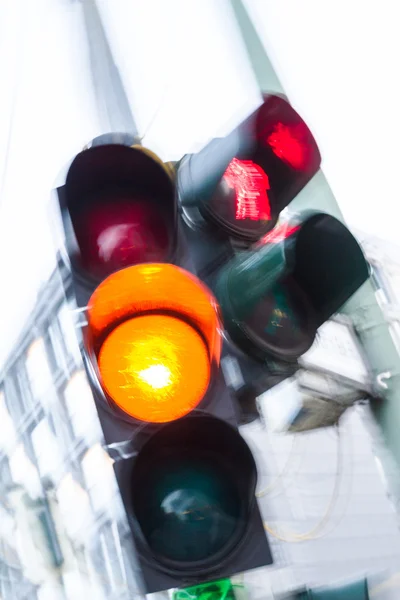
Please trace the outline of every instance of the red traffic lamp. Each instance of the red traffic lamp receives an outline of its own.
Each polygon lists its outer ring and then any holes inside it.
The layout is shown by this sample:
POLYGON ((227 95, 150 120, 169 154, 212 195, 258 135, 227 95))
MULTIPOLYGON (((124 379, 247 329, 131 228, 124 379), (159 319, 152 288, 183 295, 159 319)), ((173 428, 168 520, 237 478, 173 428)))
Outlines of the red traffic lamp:
POLYGON ((160 261, 173 262, 177 236, 177 216, 174 186, 169 169, 156 155, 139 146, 130 147, 121 144, 107 143, 101 145, 94 145, 78 154, 70 166, 64 186, 58 190, 68 253, 75 272, 82 279, 92 283, 97 283, 116 270, 139 263, 160 261))
POLYGON ((321 157, 317 145, 307 125, 285 99, 279 96, 269 95, 265 99, 261 107, 226 138, 214 140, 198 154, 185 157, 180 163, 178 173, 178 195, 183 206, 188 212, 195 207, 205 220, 213 223, 228 236, 252 243, 275 226, 280 212, 289 204, 320 168, 321 157))

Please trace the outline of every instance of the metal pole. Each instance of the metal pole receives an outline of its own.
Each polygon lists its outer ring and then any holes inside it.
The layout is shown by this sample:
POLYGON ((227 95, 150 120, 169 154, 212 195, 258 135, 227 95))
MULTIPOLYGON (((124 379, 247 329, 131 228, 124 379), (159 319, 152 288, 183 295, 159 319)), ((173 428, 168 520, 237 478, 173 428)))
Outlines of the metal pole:
MULTIPOLYGON (((369 364, 374 387, 381 400, 371 401, 372 411, 380 430, 382 439, 388 452, 384 448, 378 449, 390 491, 399 511, 400 507, 400 358, 391 336, 388 325, 376 300, 372 284, 369 280, 363 286, 344 307, 343 311, 351 318, 369 364)), ((283 89, 256 30, 241 0, 231 0, 231 5, 244 41, 247 52, 262 92, 282 93, 283 89)), ((325 211, 344 222, 340 209, 321 169, 290 205, 290 210, 297 211, 315 209, 325 211)))
POLYGON ((89 49, 91 72, 99 114, 105 131, 129 133, 134 136, 138 135, 137 129, 119 71, 114 61, 110 47, 95 0, 83 0, 82 5, 89 49))

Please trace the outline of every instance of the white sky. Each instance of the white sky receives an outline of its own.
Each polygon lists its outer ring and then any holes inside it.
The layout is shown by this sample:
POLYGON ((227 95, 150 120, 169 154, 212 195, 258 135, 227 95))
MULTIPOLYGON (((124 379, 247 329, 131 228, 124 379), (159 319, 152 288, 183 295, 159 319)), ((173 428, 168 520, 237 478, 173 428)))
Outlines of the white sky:
MULTIPOLYGON (((399 76, 400 38, 398 31, 400 4, 394 0, 246 0, 290 100, 310 125, 321 148, 325 173, 349 224, 397 243, 397 178, 400 132, 400 93, 399 76)), ((80 3, 63 0, 3 0, 0 6, 0 64, 3 86, 0 102, 0 267, 3 288, 0 297, 0 365, 31 308, 40 282, 46 278, 54 263, 52 232, 47 210, 51 190, 60 171, 85 142, 102 132, 90 84, 82 30, 80 3)), ((194 151, 216 134, 225 132, 258 105, 260 95, 226 0, 99 0, 141 135, 146 132, 145 143, 165 159, 177 159, 185 152, 194 151)))
POLYGON ((322 167, 346 219, 350 225, 399 244, 397 216, 400 212, 397 208, 400 149, 400 73, 399 69, 400 49, 400 3, 395 0, 246 0, 249 6, 280 77, 285 91, 312 129, 318 141, 323 159, 322 167))

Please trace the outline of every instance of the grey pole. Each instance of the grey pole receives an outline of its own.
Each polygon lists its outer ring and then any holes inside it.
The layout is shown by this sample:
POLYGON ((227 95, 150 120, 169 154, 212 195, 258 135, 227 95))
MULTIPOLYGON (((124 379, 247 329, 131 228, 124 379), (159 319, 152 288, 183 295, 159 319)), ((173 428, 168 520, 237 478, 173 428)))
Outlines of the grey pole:
MULTIPOLYGON (((380 436, 386 447, 379 452, 391 494, 399 510, 400 504, 400 358, 391 336, 388 325, 376 300, 372 283, 368 280, 343 308, 343 312, 349 316, 353 323, 369 364, 374 387, 381 398, 371 402, 372 411, 380 430, 380 436)), ((231 4, 250 60, 262 92, 275 92, 282 93, 283 89, 256 30, 241 0, 231 0, 231 4)), ((343 221, 343 217, 334 196, 321 169, 289 206, 295 211, 307 209, 316 209, 329 213, 343 221)))
POLYGON ((137 129, 119 71, 112 55, 110 47, 95 0, 83 0, 82 4, 89 51, 91 74, 101 123, 105 132, 119 132, 128 133, 134 136, 138 136, 137 129))

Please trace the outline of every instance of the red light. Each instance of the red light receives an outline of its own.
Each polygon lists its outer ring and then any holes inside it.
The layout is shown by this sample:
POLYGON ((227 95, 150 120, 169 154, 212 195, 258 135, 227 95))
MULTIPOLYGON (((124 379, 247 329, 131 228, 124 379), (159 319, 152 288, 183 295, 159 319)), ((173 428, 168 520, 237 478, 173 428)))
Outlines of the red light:
POLYGON ((272 133, 269 134, 266 141, 276 155, 277 156, 296 170, 305 170, 309 163, 310 153, 311 149, 307 140, 310 135, 307 126, 302 122, 295 125, 289 126, 279 122, 274 127, 272 133))
POLYGON ((288 227, 287 223, 282 223, 284 224, 279 225, 272 230, 268 233, 259 241, 259 245, 274 243, 278 243, 283 241, 288 238, 300 229, 300 226, 296 226, 288 227))
POLYGON ((234 158, 230 163, 224 175, 224 180, 230 188, 234 190, 236 195, 236 220, 242 220, 247 219, 259 221, 266 221, 270 220, 270 205, 267 192, 270 188, 268 177, 261 167, 251 161, 242 161, 234 158))
POLYGON ((76 235, 80 242, 81 258, 82 266, 91 273, 103 277, 124 267, 144 262, 162 262, 167 254, 169 246, 169 234, 163 213, 156 205, 144 198, 129 198, 122 196, 118 198, 100 199, 99 203, 89 205, 87 209, 83 210, 76 222, 76 235))

